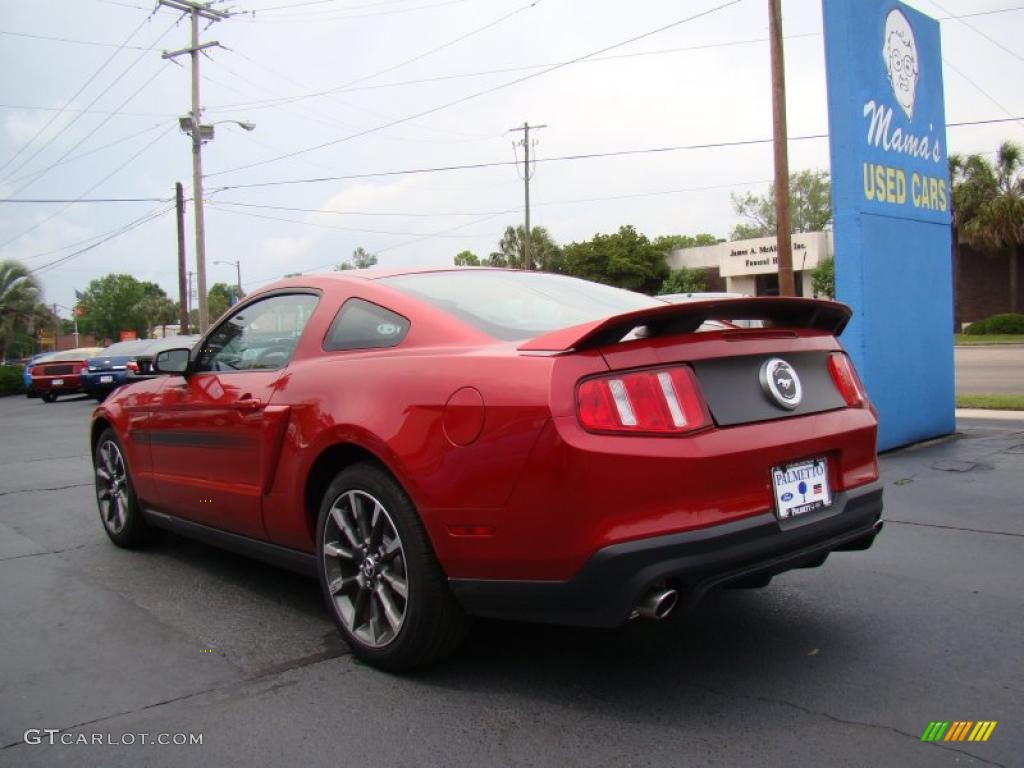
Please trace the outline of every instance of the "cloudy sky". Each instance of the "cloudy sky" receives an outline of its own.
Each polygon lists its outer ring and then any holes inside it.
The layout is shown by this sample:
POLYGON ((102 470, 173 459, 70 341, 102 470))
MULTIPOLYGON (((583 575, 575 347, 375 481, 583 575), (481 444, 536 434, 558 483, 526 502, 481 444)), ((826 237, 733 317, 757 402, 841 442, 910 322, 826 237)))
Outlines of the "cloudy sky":
MULTIPOLYGON (((724 238, 736 221, 729 193, 765 190, 773 172, 770 143, 709 147, 771 138, 766 0, 281 0, 233 0, 212 6, 237 14, 204 30, 201 40, 221 43, 201 60, 203 122, 240 120, 257 124, 252 133, 224 121, 204 149, 208 282, 233 282, 237 259, 247 291, 289 272, 322 271, 349 257, 357 246, 378 254, 381 266, 447 264, 464 248, 486 257, 508 224, 522 223, 523 188, 510 129, 526 121, 537 126, 532 218, 563 244, 632 224, 647 235, 708 232, 724 238)), ((0 0, 0 198, 81 202, 0 203, 0 259, 17 258, 38 271, 48 302, 70 307, 89 281, 110 272, 128 272, 177 294, 176 229, 171 200, 176 180, 191 194, 191 145, 176 121, 191 108, 188 57, 166 62, 159 54, 188 45, 189 25, 178 13, 143 0, 0 0), (83 202, 98 198, 143 198, 132 202, 83 202)), ((911 6, 942 20, 947 122, 954 123, 1024 117, 1024 5, 1010 0, 913 0, 911 6)), ((827 124, 820 0, 783 0, 791 169, 828 168, 827 140, 827 124)), ((992 152, 1004 138, 1024 143, 1023 120, 949 129, 950 152, 992 152)), ((187 253, 194 260, 190 204, 187 253)))

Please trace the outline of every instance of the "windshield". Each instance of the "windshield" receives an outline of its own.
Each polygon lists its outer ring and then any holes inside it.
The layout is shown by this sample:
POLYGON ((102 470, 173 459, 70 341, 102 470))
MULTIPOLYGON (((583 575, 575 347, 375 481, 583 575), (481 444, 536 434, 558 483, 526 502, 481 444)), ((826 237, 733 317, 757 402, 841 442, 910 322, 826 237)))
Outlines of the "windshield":
POLYGON ((664 303, 648 296, 575 278, 547 273, 479 270, 422 273, 380 278, 379 282, 432 305, 497 338, 510 341, 528 339, 543 333, 612 316, 653 307, 664 307, 664 303))

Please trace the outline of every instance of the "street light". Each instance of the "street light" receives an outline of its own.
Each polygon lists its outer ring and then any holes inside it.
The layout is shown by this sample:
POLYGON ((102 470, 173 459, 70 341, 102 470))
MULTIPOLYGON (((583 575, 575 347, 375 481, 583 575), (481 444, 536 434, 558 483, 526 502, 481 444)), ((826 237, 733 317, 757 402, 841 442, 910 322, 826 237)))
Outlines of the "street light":
POLYGON ((237 300, 242 299, 242 287, 240 271, 240 260, 233 261, 215 260, 214 264, 233 266, 236 268, 237 284, 237 300))
MULTIPOLYGON (((205 235, 201 148, 203 143, 214 139, 214 124, 233 123, 247 131, 255 130, 255 124, 246 121, 230 120, 223 120, 213 124, 200 124, 199 119, 199 108, 196 96, 198 89, 194 88, 193 110, 187 115, 179 118, 179 125, 182 131, 191 136, 193 151, 193 193, 195 208, 196 250, 197 282, 199 312, 199 333, 205 333, 209 324, 205 263, 205 235)), ((197 77, 197 71, 194 67, 193 74, 197 77)))

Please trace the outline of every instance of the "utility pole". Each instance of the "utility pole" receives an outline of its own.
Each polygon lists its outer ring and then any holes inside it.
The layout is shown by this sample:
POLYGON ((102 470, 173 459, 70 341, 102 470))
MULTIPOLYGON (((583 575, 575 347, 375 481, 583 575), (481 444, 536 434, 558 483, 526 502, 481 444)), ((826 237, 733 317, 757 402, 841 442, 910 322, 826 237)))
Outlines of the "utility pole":
POLYGON ((523 131, 523 138, 518 144, 524 148, 524 170, 523 174, 525 193, 525 235, 523 245, 523 270, 530 270, 532 265, 530 254, 531 228, 530 219, 530 180, 531 176, 530 161, 530 131, 547 127, 547 125, 531 126, 525 121, 523 126, 511 129, 510 132, 523 131))
POLYGON ((777 235, 777 251, 779 286, 779 296, 795 296, 795 287, 792 260, 792 245, 789 189, 788 138, 786 108, 784 58, 782 36, 781 0, 768 0, 769 6, 773 117, 774 163, 775 168, 774 183, 777 235))
POLYGON ((159 0, 159 5, 189 14, 191 18, 191 43, 189 47, 174 51, 164 52, 161 58, 170 59, 188 52, 191 58, 192 94, 191 119, 182 118, 179 123, 191 134, 193 157, 193 186, 194 208, 199 315, 199 331, 204 334, 209 324, 205 262, 205 233, 202 178, 202 166, 201 149, 204 138, 212 138, 212 126, 201 126, 200 83, 199 55, 202 50, 220 46, 217 41, 199 43, 199 18, 214 22, 230 17, 228 13, 211 9, 209 5, 190 0, 159 0))
POLYGON ((176 182, 176 194, 177 232, 178 260, 179 304, 179 335, 189 335, 189 325, 187 299, 188 288, 187 288, 185 240, 185 215, 184 192, 182 182, 176 182))
POLYGON ((189 316, 192 308, 192 280, 194 273, 190 270, 187 274, 187 312, 189 316))

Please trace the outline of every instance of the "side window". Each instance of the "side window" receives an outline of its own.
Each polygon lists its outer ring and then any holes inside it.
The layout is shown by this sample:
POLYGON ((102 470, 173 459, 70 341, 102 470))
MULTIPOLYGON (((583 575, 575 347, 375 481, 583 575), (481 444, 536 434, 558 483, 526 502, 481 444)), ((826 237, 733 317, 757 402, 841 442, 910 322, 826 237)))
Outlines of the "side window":
POLYGON ((323 349, 330 351, 395 347, 405 338, 410 326, 409 320, 402 316, 380 306, 361 299, 353 298, 344 303, 335 318, 324 340, 323 349))
POLYGON ((196 371, 218 371, 275 370, 287 365, 304 328, 318 301, 318 296, 307 294, 287 294, 273 296, 250 304, 231 315, 218 326, 206 340, 197 357, 196 371))

